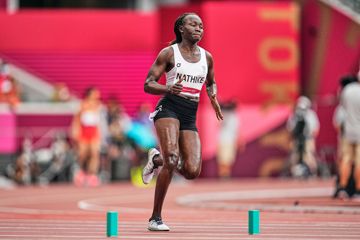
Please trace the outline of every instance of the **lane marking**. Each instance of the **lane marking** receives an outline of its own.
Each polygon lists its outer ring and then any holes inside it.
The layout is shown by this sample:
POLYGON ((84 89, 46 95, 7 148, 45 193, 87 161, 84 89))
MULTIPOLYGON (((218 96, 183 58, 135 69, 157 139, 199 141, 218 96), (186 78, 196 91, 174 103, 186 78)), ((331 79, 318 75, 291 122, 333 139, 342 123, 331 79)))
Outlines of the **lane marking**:
MULTIPOLYGON (((101 226, 105 225, 105 221, 95 221, 81 220, 77 221, 73 220, 53 220, 15 219, 0 219, 0 224, 12 224, 12 222, 23 225, 44 225, 52 225, 54 224, 67 226, 65 225, 73 226, 77 224, 91 226, 101 226)), ((352 225, 355 228, 360 227, 360 222, 313 222, 315 223, 310 222, 308 223, 304 222, 300 223, 288 222, 281 222, 269 223, 265 222, 267 223, 262 223, 262 225, 278 227, 296 227, 300 226, 307 227, 342 227, 346 228, 352 225)), ((231 222, 225 221, 222 223, 218 221, 210 224, 208 220, 203 220, 207 222, 196 221, 198 222, 193 222, 186 221, 186 223, 190 225, 184 225, 184 221, 169 221, 172 225, 185 226, 206 226, 210 227, 223 226, 224 224, 228 226, 232 226, 236 227, 247 223, 247 221, 235 221, 231 222)), ((121 221, 118 226, 140 226, 147 225, 147 221, 140 222, 138 221, 121 221)))
POLYGON ((267 204, 232 203, 221 201, 249 200, 264 199, 300 198, 313 197, 331 197, 333 192, 333 187, 322 188, 312 188, 296 189, 292 188, 288 189, 276 189, 254 190, 229 191, 227 192, 211 192, 196 194, 191 194, 179 197, 175 200, 179 205, 191 207, 230 210, 247 210, 252 208, 261 210, 277 212, 295 212, 318 213, 337 213, 360 214, 360 210, 358 207, 328 206, 299 206, 289 205, 267 204))
MULTIPOLYGON (((318 237, 327 237, 323 239, 332 239, 333 236, 309 235, 294 236, 290 234, 286 234, 279 236, 275 238, 271 238, 273 235, 262 234, 258 236, 249 237, 244 234, 244 238, 243 238, 241 234, 233 237, 223 237, 219 236, 213 237, 209 236, 205 237, 196 237, 196 239, 212 240, 228 240, 239 239, 241 236, 241 239, 265 239, 263 238, 269 239, 279 239, 283 237, 286 239, 304 239, 308 240, 313 239, 318 239, 318 237)), ((45 235, 13 234, 0 234, 0 237, 15 237, 40 238, 65 238, 69 239, 69 237, 73 238, 100 239, 104 239, 106 236, 101 237, 90 235, 65 235, 67 236, 59 235, 51 235, 43 236, 45 235)), ((119 237, 122 239, 149 239, 153 238, 160 239, 187 239, 194 240, 194 237, 190 236, 189 237, 185 236, 181 236, 173 234, 172 235, 164 233, 160 235, 151 234, 147 234, 147 236, 141 235, 120 235, 119 237)), ((353 238, 349 237, 344 238, 340 235, 334 237, 336 240, 340 236, 342 240, 349 239, 358 239, 358 236, 353 238)))
MULTIPOLYGON (((91 227, 93 229, 102 229, 107 226, 105 224, 101 226, 74 227, 64 226, 58 225, 60 226, 50 226, 46 225, 36 226, 0 226, 0 229, 42 229, 46 226, 46 229, 75 229, 73 230, 82 229, 87 229, 87 227, 91 227)), ((300 226, 300 228, 296 227, 292 227, 276 226, 277 227, 265 226, 261 225, 262 230, 263 229, 278 229, 278 231, 282 231, 279 228, 299 230, 307 229, 312 230, 326 230, 330 231, 347 230, 356 231, 360 232, 360 229, 357 227, 349 228, 343 227, 337 228, 327 227, 329 228, 319 227, 314 227, 310 228, 309 226, 300 226)), ((204 229, 204 231, 210 231, 215 228, 217 232, 218 230, 219 229, 247 229, 247 226, 235 226, 231 227, 227 226, 205 227, 205 228, 201 225, 196 226, 180 225, 168 224, 174 227, 194 229, 204 229)), ((119 228, 124 229, 137 229, 142 228, 146 229, 147 225, 148 224, 143 224, 145 225, 135 227, 129 226, 123 226, 119 225, 119 228)))

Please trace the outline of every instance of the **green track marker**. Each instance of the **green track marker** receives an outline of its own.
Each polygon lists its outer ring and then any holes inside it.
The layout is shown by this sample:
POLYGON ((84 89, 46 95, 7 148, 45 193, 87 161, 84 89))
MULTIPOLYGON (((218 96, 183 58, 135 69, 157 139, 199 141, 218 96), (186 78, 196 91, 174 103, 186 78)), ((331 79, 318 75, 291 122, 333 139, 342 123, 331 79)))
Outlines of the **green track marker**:
POLYGON ((260 211, 258 210, 249 210, 248 213, 248 233, 252 235, 255 234, 260 234, 260 211))
POLYGON ((108 211, 107 214, 107 237, 114 237, 118 236, 118 213, 114 211, 108 211))

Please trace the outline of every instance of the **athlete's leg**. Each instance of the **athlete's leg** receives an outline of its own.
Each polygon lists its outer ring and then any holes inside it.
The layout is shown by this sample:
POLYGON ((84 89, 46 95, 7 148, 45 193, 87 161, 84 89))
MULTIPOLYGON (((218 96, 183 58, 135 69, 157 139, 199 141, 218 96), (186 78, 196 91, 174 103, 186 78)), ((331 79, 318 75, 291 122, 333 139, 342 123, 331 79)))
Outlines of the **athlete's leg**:
POLYGON ((306 163, 310 170, 311 174, 316 175, 317 173, 318 168, 316 159, 315 154, 315 141, 314 139, 310 139, 305 141, 305 147, 304 158, 304 162, 306 163))
POLYGON ((340 187, 345 189, 346 187, 351 174, 352 164, 354 159, 353 158, 354 154, 353 153, 354 150, 352 144, 345 140, 344 139, 343 150, 343 154, 342 159, 340 163, 339 180, 339 185, 340 187))
POLYGON ((179 145, 182 164, 183 164, 179 170, 179 173, 183 175, 187 179, 193 179, 199 176, 201 169, 201 145, 199 136, 198 132, 190 130, 181 130, 180 132, 179 145))
POLYGON ((81 169, 81 170, 85 170, 86 164, 86 162, 89 156, 89 143, 84 141, 79 141, 77 147, 78 154, 77 155, 78 159, 78 163, 81 169))
POLYGON ((99 186, 100 185, 100 181, 97 175, 99 170, 100 162, 100 141, 96 139, 90 143, 90 156, 88 161, 86 175, 87 173, 86 180, 86 184, 91 187, 99 186))
POLYGON ((163 166, 157 178, 157 181, 155 191, 154 205, 152 217, 150 218, 161 217, 161 213, 163 204, 167 191, 167 190, 172 178, 175 167, 176 168, 179 157, 179 147, 178 143, 179 137, 179 121, 174 118, 161 118, 155 121, 155 126, 159 140, 162 156, 163 162, 163 166))
POLYGON ((356 144, 355 145, 355 158, 354 156, 355 163, 354 176, 356 184, 356 191, 358 195, 360 192, 360 144, 358 143, 356 144))
POLYGON ((87 173, 90 174, 94 174, 94 175, 98 174, 99 167, 100 163, 100 141, 98 140, 93 140, 90 144, 90 155, 88 164, 87 169, 87 173))
POLYGON ((79 171, 78 169, 75 173, 74 172, 73 181, 76 186, 82 186, 85 182, 86 162, 89 156, 89 144, 86 142, 88 141, 79 141, 77 145, 77 160, 79 167, 79 171))

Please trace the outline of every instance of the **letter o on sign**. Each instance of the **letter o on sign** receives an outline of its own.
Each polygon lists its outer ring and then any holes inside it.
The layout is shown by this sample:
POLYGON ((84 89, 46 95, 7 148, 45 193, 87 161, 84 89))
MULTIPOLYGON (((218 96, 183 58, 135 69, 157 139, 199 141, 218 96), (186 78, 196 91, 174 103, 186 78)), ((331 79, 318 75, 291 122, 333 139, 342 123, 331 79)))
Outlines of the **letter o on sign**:
POLYGON ((259 55, 261 63, 267 70, 272 71, 286 71, 294 69, 296 67, 298 59, 298 50, 295 42, 293 39, 285 38, 266 38, 261 44, 259 50, 259 55), (284 59, 276 59, 271 56, 271 51, 278 50, 283 50, 289 51, 288 57, 284 59))

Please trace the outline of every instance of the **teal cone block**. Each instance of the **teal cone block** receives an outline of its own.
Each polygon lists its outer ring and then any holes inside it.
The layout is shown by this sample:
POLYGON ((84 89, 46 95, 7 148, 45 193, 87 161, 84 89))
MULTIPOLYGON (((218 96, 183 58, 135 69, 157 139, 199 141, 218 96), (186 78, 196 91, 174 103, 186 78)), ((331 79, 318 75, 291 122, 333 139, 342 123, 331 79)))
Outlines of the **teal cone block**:
POLYGON ((251 234, 259 234, 260 232, 260 211, 258 210, 249 210, 248 213, 248 233, 251 234))
POLYGON ((107 214, 107 237, 114 237, 118 236, 118 213, 114 211, 108 211, 107 214))

